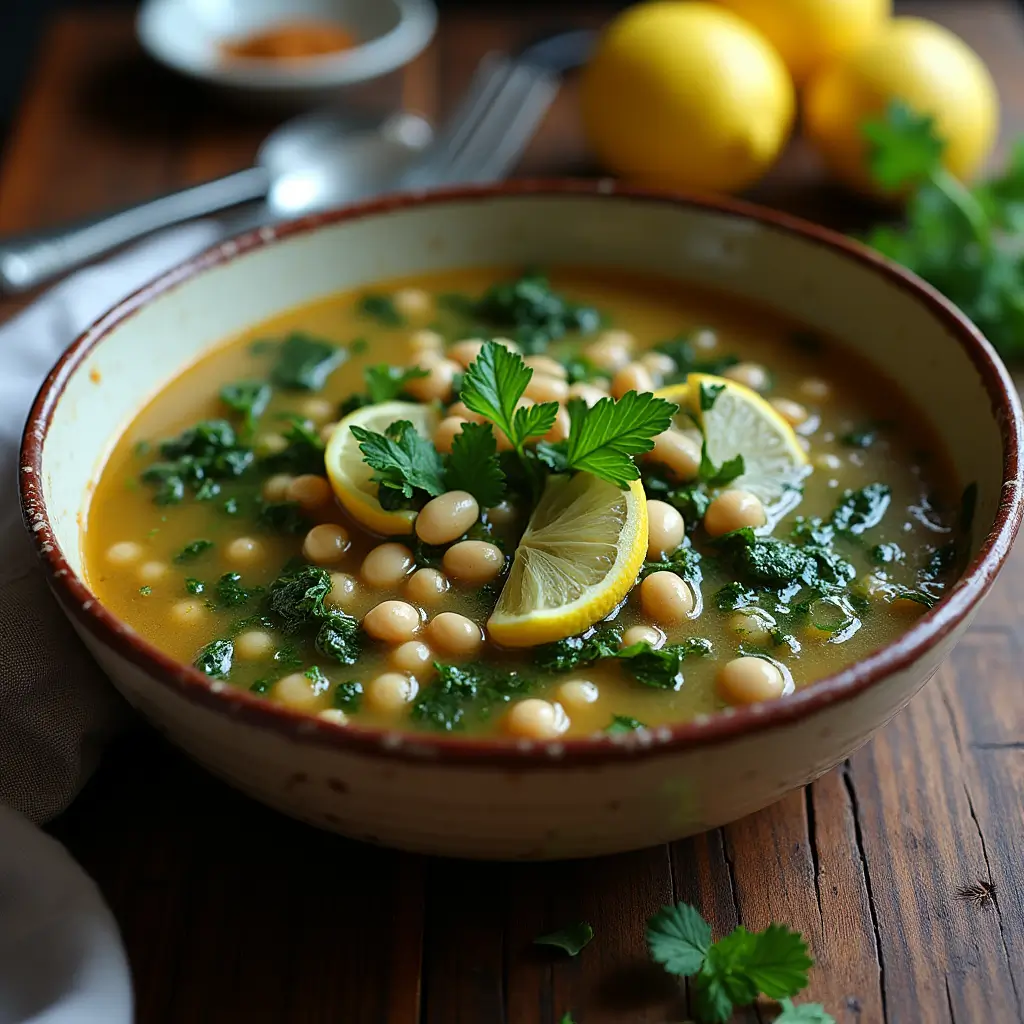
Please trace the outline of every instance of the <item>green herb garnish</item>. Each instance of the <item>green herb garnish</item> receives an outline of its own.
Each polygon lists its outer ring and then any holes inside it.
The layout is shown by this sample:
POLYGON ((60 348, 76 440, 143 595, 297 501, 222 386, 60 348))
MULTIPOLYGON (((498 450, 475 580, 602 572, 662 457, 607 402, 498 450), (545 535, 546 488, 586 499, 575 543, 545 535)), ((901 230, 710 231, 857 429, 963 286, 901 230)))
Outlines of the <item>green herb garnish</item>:
POLYGON ((609 735, 620 735, 630 733, 640 729, 647 729, 646 725, 635 718, 630 716, 614 715, 609 725, 605 727, 604 732, 609 735))
POLYGON ((334 708, 350 713, 356 712, 360 709, 364 692, 362 684, 357 681, 348 681, 337 684, 332 699, 332 703, 334 708))
POLYGON ((361 652, 362 642, 362 633, 358 620, 351 616, 340 612, 331 612, 324 619, 317 633, 315 644, 317 650, 324 656, 346 665, 355 664, 361 652))
POLYGON ((463 728, 467 714, 474 713, 479 717, 485 717, 496 704, 506 703, 528 691, 531 681, 516 672, 481 663, 461 665, 434 664, 438 674, 436 680, 422 691, 412 707, 412 719, 442 731, 453 731, 463 728))
POLYGON ((206 539, 198 539, 189 543, 179 552, 174 556, 173 561, 177 564, 183 564, 194 561, 207 551, 214 547, 214 543, 206 539))
POLYGON ((1005 358, 1017 358, 1024 354, 1024 259, 1020 242, 1024 219, 1024 143, 1018 143, 1003 174, 971 190, 955 178, 941 163, 945 147, 932 118, 917 114, 901 101, 891 102, 884 115, 861 126, 869 148, 869 167, 876 182, 886 190, 910 190, 904 228, 877 227, 866 240, 882 253, 908 267, 946 295, 971 318, 1005 358))
POLYGON ((404 388, 410 381, 428 376, 428 371, 418 366, 404 368, 381 364, 364 369, 364 377, 367 387, 367 404, 376 404, 396 400, 403 396, 404 388))
POLYGON ((501 501, 505 493, 505 477, 497 455, 497 442, 490 425, 467 422, 453 440, 450 454, 445 461, 445 485, 448 490, 462 490, 474 495, 481 508, 493 507, 501 501))
POLYGON ((271 612, 280 619, 285 631, 294 631, 312 620, 322 619, 327 614, 324 607, 324 600, 332 587, 332 582, 328 571, 319 567, 306 565, 284 574, 271 584, 269 595, 269 607, 271 612))
POLYGON ((231 671, 234 651, 233 644, 230 640, 220 639, 207 644, 198 654, 194 663, 195 667, 214 679, 226 679, 231 671))
POLYGON ((791 997, 807 986, 807 973, 813 963, 801 934, 774 923, 761 932, 750 933, 741 925, 716 942, 712 941, 711 927, 694 907, 682 902, 657 912, 648 922, 647 937, 651 957, 671 974, 692 978, 696 1013, 703 1022, 726 1022, 736 1006, 750 1005, 762 994, 777 1000, 791 997))
POLYGON ((247 429, 251 431, 255 426, 256 422, 266 409, 272 394, 272 389, 268 384, 257 381, 245 381, 223 386, 219 393, 220 400, 231 410, 243 416, 247 429))
POLYGON ((381 325, 387 327, 403 327, 406 323, 406 319, 398 311, 391 297, 383 294, 367 293, 360 299, 358 308, 360 313, 375 320, 381 325))
POLYGON ((276 386, 291 390, 320 391, 330 375, 347 357, 347 349, 301 332, 293 332, 285 338, 278 349, 276 362, 271 372, 271 379, 276 386))
POLYGON ((444 468, 441 458, 431 442, 420 435, 410 421, 398 421, 388 426, 383 434, 354 425, 349 428, 358 441, 366 463, 375 471, 370 480, 378 485, 378 499, 383 507, 387 509, 412 507, 415 499, 440 495, 445 492, 444 468))
POLYGON ((159 446, 161 459, 145 469, 139 478, 145 483, 156 488, 153 500, 160 505, 181 503, 189 489, 206 500, 217 493, 216 481, 239 477, 249 468, 255 458, 251 449, 241 445, 231 424, 224 420, 209 420, 200 422, 177 437, 163 442, 159 446))
POLYGON ((571 957, 577 956, 580 952, 594 937, 593 927, 588 922, 579 922, 553 932, 537 937, 534 941, 534 945, 552 946, 563 950, 571 957))
POLYGON ((230 608, 237 607, 246 603, 253 597, 263 592, 262 586, 247 589, 242 586, 240 573, 230 572, 221 576, 214 587, 217 607, 230 608))

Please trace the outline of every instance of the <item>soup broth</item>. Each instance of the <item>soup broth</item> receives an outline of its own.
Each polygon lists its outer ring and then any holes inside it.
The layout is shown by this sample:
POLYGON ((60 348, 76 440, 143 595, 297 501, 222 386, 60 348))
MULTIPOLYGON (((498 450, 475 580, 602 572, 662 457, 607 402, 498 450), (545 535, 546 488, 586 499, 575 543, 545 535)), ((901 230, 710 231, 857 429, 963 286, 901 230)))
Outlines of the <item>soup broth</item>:
MULTIPOLYGON (((106 461, 91 503, 84 536, 88 584, 111 610, 166 653, 263 698, 348 724, 545 738, 651 727, 787 694, 860 658, 906 631, 956 577, 969 526, 970 489, 962 496, 924 417, 894 386, 839 345, 759 308, 650 278, 564 269, 548 277, 472 271, 389 282, 368 293, 336 295, 262 323, 209 354, 162 390, 126 429, 106 461), (558 626, 559 608, 517 618, 502 632, 490 617, 510 577, 523 584, 511 562, 537 504, 582 502, 583 495, 609 504, 595 530, 616 522, 623 532, 587 570, 628 573, 621 596, 602 577, 593 589, 613 606, 558 626), (682 403, 650 452, 632 452, 642 489, 565 470, 567 419, 612 392, 618 397, 687 383, 691 406, 682 403), (509 338, 534 368, 522 404, 562 403, 548 434, 490 457, 487 440, 510 447, 496 426, 473 438, 481 451, 455 474, 448 451, 463 422, 485 418, 458 402, 481 359, 480 338, 509 338), (411 477, 358 462, 373 442, 401 452, 487 498, 495 466, 505 473, 503 500, 489 507, 467 495, 433 499, 423 486, 376 487, 371 472, 405 485, 411 477), (351 492, 326 467, 341 430, 355 451, 358 423, 365 424, 351 492), (783 448, 762 458, 788 462, 774 505, 761 499, 777 482, 751 473, 768 441, 783 448), (395 400, 423 419, 403 434, 383 404, 395 400), (631 534, 630 520, 644 504, 650 526, 631 534), (710 437, 716 407, 723 438, 710 437), (639 542, 642 565, 628 560, 639 542)), ((581 544, 586 529, 573 527, 559 544, 581 544)), ((533 567, 555 532, 538 539, 533 567)))

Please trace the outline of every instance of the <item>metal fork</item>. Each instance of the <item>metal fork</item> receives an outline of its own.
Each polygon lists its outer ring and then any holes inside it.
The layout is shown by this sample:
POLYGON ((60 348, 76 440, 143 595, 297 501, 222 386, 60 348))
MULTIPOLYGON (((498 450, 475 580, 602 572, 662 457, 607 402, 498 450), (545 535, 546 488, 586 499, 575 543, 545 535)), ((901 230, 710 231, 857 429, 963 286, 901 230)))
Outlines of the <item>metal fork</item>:
POLYGON ((559 90, 559 77, 554 71, 498 54, 491 54, 482 61, 461 104, 427 150, 400 179, 400 188, 427 188, 443 184, 481 183, 499 180, 518 160, 559 90))

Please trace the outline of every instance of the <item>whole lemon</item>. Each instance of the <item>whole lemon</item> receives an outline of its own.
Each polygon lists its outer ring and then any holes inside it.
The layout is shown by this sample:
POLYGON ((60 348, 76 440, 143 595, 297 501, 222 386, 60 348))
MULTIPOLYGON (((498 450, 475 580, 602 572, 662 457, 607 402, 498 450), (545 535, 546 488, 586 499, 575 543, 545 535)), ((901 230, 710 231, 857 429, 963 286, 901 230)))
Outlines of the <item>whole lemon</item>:
POLYGON ((719 0, 726 6, 755 26, 777 49, 797 82, 802 83, 818 68, 832 59, 868 41, 885 23, 891 15, 893 0, 719 0))
POLYGON ((902 100, 917 113, 934 117, 937 132, 946 142, 943 162, 949 171, 962 180, 969 180, 989 157, 998 132, 999 102, 994 82, 983 62, 962 40, 940 25, 919 18, 895 18, 870 42, 831 64, 810 80, 805 93, 805 130, 833 173, 852 188, 872 194, 883 194, 872 182, 867 165, 868 147, 860 129, 865 120, 882 114, 892 99, 902 100))
POLYGON ((586 134, 600 161, 612 172, 640 183, 658 187, 706 192, 739 190, 757 180, 775 159, 788 137, 794 117, 795 100, 792 82, 779 55, 759 32, 730 11, 712 3, 665 0, 640 4, 626 10, 605 29, 581 81, 581 105, 586 134))

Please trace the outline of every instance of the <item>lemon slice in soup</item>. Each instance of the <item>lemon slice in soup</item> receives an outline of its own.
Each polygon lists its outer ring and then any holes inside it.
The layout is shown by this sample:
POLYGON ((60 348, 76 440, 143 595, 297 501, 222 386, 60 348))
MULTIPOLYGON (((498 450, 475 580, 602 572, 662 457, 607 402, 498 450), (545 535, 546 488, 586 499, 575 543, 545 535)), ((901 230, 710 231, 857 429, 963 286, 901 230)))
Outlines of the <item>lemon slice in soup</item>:
POLYGON ((703 435, 707 456, 715 466, 720 466, 739 455, 743 456, 744 472, 727 485, 732 489, 741 489, 756 495, 764 505, 770 524, 799 502, 798 485, 808 471, 809 460, 792 428, 769 403, 754 391, 732 380, 706 374, 690 374, 685 383, 658 390, 655 394, 681 406, 680 420, 696 423, 703 435))
POLYGON ((648 544, 647 502, 640 481, 633 481, 626 490, 581 471, 573 476, 551 476, 515 553, 509 576, 487 625, 489 635, 495 642, 510 647, 528 647, 578 634, 606 616, 626 596, 634 584, 645 557, 648 544))
POLYGON ((336 497, 354 519, 369 530, 385 536, 406 535, 412 533, 417 512, 410 510, 385 510, 378 501, 378 486, 370 480, 374 471, 365 463, 356 438, 350 428, 356 425, 382 434, 392 423, 404 420, 411 422, 419 434, 431 438, 441 418, 434 406, 421 404, 393 401, 364 407, 343 418, 333 432, 325 452, 326 470, 336 497))

